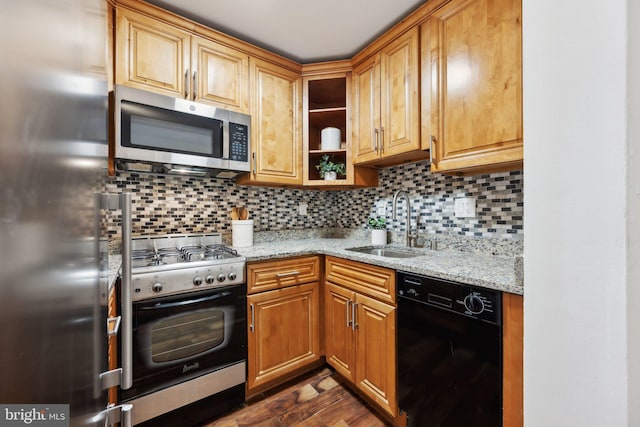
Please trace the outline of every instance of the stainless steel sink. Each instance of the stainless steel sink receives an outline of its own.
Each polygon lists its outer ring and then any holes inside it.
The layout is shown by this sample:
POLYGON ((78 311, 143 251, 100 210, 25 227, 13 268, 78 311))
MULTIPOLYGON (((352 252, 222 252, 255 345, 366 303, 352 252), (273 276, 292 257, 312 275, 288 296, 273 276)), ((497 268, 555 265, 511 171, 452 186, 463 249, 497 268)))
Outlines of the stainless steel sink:
POLYGON ((423 255, 423 254, 419 252, 415 252, 398 248, 390 248, 368 247, 357 247, 353 248, 346 248, 346 250, 351 251, 367 254, 385 257, 394 258, 408 258, 417 257, 423 255))

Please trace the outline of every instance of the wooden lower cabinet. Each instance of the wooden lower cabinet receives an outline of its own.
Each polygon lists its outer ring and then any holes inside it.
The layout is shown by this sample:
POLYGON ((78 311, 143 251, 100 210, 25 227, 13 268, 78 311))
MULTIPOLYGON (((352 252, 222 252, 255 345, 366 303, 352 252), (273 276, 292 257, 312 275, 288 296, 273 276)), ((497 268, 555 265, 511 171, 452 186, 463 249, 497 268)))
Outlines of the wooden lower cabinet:
MULTIPOLYGON (((396 418, 398 410, 396 386, 396 310, 395 306, 331 282, 331 275, 328 273, 325 285, 325 309, 324 313, 326 358, 328 364, 335 368, 338 373, 351 382, 362 393, 392 418, 396 418)), ((327 271, 332 271, 331 263, 339 264, 343 261, 348 264, 367 265, 331 258, 327 261, 327 271)), ((380 268, 371 266, 372 269, 380 270, 380 268)), ((393 270, 387 270, 393 275, 393 270)))
POLYGON ((313 282, 308 284, 293 286, 247 296, 248 330, 248 350, 247 395, 250 396, 280 382, 288 379, 287 375, 295 373, 305 367, 321 360, 319 332, 319 282, 313 282))

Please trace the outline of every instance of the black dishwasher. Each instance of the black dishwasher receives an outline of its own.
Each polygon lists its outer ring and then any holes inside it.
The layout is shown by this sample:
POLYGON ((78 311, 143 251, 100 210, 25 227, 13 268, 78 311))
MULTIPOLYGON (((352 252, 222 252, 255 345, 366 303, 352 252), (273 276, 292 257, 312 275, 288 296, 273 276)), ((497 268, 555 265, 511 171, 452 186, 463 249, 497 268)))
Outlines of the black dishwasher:
POLYGON ((502 362, 501 293, 497 291, 404 272, 397 272, 398 311, 398 385, 400 409, 407 413, 409 427, 493 427, 502 425, 502 362))

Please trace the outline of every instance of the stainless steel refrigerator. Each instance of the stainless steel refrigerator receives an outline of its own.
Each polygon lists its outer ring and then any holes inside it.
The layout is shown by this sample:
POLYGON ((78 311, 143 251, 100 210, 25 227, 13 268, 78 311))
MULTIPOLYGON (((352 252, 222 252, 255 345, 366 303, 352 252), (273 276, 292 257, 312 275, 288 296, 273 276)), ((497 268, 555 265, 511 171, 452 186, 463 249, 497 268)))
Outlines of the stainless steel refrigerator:
POLYGON ((107 282, 106 241, 96 194, 101 192, 106 176, 107 148, 107 4, 105 0, 2 0, 0 19, 0 404, 0 426, 10 417, 47 416, 72 426, 108 425, 107 395, 100 381, 100 374, 107 369, 107 282), (53 413, 54 405, 68 405, 68 413, 53 413))

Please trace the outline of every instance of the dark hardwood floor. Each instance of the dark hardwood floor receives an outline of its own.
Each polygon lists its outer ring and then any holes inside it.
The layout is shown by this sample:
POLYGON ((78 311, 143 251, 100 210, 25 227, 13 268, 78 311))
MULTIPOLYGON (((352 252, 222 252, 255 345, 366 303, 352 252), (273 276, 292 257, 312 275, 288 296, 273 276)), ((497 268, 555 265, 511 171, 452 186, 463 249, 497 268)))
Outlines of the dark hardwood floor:
POLYGON ((310 373, 295 381, 284 385, 266 394, 262 398, 252 401, 244 407, 200 427, 280 427, 289 426, 312 427, 344 427, 348 426, 371 427, 383 427, 389 425, 373 412, 364 401, 350 391, 330 369, 326 368, 310 373))

